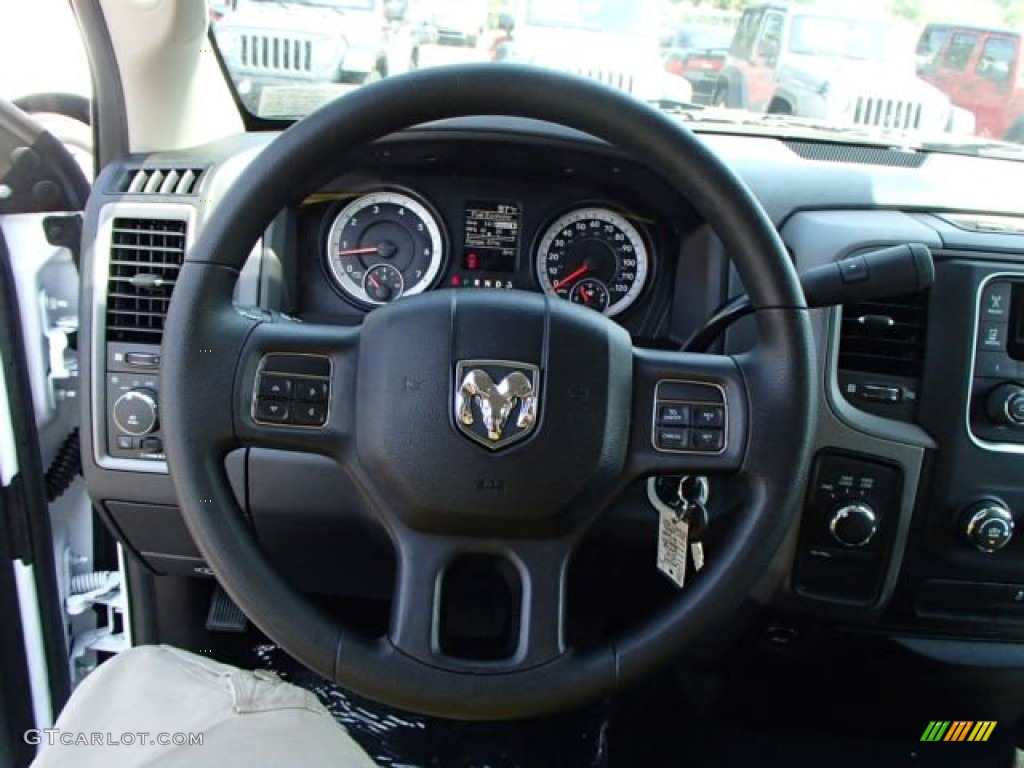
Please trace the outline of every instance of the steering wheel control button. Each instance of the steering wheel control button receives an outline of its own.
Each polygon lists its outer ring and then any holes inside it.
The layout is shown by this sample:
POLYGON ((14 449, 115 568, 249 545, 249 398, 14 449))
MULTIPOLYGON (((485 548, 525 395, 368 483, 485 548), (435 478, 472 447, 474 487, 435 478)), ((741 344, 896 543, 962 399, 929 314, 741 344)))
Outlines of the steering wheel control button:
POLYGON ((291 409, 290 423, 303 426, 323 426, 326 422, 326 405, 318 403, 308 402, 292 402, 291 409))
POLYGON ((691 432, 691 444, 694 449, 701 452, 716 452, 721 451, 724 447, 724 435, 722 429, 693 429, 691 432))
POLYGON ((1002 549, 1010 542, 1014 531, 1014 519, 1009 509, 1001 502, 994 500, 984 500, 973 505, 963 512, 962 521, 963 533, 968 542, 984 553, 990 554, 1002 549))
POLYGON ((287 399, 292 395, 293 383, 291 379, 275 375, 263 374, 260 378, 258 393, 260 397, 287 399))
POLYGON ((256 409, 256 420, 261 422, 283 424, 288 422, 290 414, 290 403, 282 400, 260 398, 257 400, 256 409))
POLYGON ((723 428, 725 420, 724 406, 710 405, 708 406, 695 406, 693 410, 693 426, 706 429, 710 428, 717 429, 723 428))
POLYGON ((655 392, 655 402, 653 443, 657 450, 667 452, 692 453, 720 453, 725 450, 726 442, 727 410, 724 392, 718 385, 697 382, 665 380, 658 382, 655 392))
POLYGON ((873 509, 865 503, 846 503, 836 509, 829 523, 829 531, 836 542, 845 547, 854 549, 863 547, 870 543, 878 529, 878 519, 873 509))
POLYGON ((120 431, 129 435, 140 437, 148 434, 156 429, 158 422, 156 394, 152 390, 144 389, 133 389, 120 396, 115 403, 113 409, 113 420, 120 431))
POLYGON ((296 400, 320 403, 326 403, 328 399, 329 382, 325 380, 313 380, 303 379, 295 381, 295 388, 294 397, 296 400))
POLYGON ((658 425, 668 427, 685 427, 690 425, 690 410, 689 406, 683 405, 666 405, 659 407, 658 425))
POLYGON ((326 425, 328 418, 328 403, 330 398, 331 359, 318 355, 290 354, 275 353, 264 357, 255 385, 256 394, 253 406, 253 420, 260 423, 310 428, 320 428, 326 425))
POLYGON ((689 446, 689 429, 659 429, 657 436, 657 440, 658 448, 663 450, 682 451, 686 450, 689 446))

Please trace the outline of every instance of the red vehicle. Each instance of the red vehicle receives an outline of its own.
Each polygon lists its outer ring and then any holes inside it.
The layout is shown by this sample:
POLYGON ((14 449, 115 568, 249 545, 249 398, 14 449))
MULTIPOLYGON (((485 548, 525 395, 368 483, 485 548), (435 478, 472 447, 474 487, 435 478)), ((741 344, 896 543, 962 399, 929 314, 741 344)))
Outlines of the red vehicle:
POLYGON ((975 113, 978 135, 1020 141, 1024 140, 1024 74, 1022 70, 1021 33, 1011 30, 951 25, 929 25, 922 33, 919 49, 926 39, 945 38, 940 46, 920 68, 920 76, 945 92, 954 104, 975 113))
POLYGON ((693 87, 694 101, 701 103, 709 103, 713 93, 718 74, 725 64, 733 34, 733 27, 704 25, 679 28, 664 49, 663 58, 665 69, 673 74, 686 78, 693 87))

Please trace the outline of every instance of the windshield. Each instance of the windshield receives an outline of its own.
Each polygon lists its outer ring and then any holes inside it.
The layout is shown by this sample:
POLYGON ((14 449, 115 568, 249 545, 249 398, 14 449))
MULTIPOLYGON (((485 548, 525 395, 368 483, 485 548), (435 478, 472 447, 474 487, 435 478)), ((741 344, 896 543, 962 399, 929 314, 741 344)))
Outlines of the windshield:
POLYGON ((524 22, 529 25, 567 29, 578 29, 614 35, 654 32, 655 24, 654 4, 633 0, 564 0, 558 3, 547 0, 524 0, 526 7, 524 22))
POLYGON ((282 126, 370 82, 420 69, 472 62, 514 62, 551 68, 595 79, 669 112, 696 130, 823 138, 830 141, 877 143, 909 149, 1018 154, 1018 143, 1024 144, 1024 54, 1016 25, 1024 23, 1024 0, 874 0, 858 6, 718 0, 348 0, 209 0, 212 36, 242 106, 254 116, 282 126))
POLYGON ((910 49, 900 45, 896 28, 889 23, 830 17, 800 15, 793 18, 789 42, 789 51, 798 54, 841 57, 859 60, 882 62, 892 62, 910 58, 910 49))

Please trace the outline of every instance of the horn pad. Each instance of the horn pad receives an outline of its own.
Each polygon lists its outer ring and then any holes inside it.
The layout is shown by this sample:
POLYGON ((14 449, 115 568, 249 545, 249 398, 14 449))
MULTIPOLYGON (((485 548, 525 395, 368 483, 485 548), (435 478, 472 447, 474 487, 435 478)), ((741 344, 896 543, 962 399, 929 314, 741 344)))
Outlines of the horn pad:
POLYGON ((494 530, 513 526, 521 533, 588 513, 617 480, 625 460, 631 404, 632 348, 628 333, 600 313, 543 295, 491 291, 445 290, 404 299, 371 312, 364 324, 360 344, 356 399, 356 444, 360 462, 389 506, 413 527, 424 530, 494 530))

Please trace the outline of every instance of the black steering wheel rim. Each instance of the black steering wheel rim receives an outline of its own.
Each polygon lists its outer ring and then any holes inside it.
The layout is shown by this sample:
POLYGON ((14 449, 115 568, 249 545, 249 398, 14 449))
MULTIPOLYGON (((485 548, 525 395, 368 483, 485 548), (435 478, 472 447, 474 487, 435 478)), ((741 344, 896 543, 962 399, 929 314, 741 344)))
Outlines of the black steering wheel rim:
MULTIPOLYGON (((260 153, 219 203, 189 255, 176 286, 164 336, 162 406, 168 461, 182 511, 196 544, 228 592, 260 629, 303 663, 331 680, 396 706, 430 714, 467 719, 497 719, 539 715, 597 698, 662 664, 702 628, 740 604, 776 552, 797 506, 809 460, 815 386, 810 326, 796 274, 770 221, 741 181, 689 131, 673 119, 610 89, 575 77, 520 66, 488 64, 425 70, 361 88, 295 124, 260 153), (537 666, 494 672, 484 668, 455 671, 434 667, 408 655, 387 639, 365 640, 344 629, 296 591, 273 569, 244 522, 223 470, 223 456, 245 442, 237 415, 248 403, 240 361, 268 319, 265 314, 231 308, 233 287, 249 250, 278 211, 341 172, 340 160, 348 151, 405 128, 440 119, 473 115, 509 115, 564 124, 611 142, 657 170, 698 209, 724 243, 750 293, 761 342, 753 353, 717 364, 736 368, 729 374, 743 392, 738 420, 745 423, 733 470, 747 477, 749 507, 714 566, 712 576, 692 584, 667 610, 613 644, 580 654, 570 650, 537 666), (212 391, 230 392, 226 399, 210 397, 212 391)), ((683 355, 638 355, 638 364, 649 377, 671 376, 683 355)), ((646 463, 630 462, 630 472, 637 476, 670 466, 651 456, 646 463)), ((637 434, 649 402, 636 408, 628 430, 637 434)), ((271 329, 265 349, 273 349, 282 329, 271 329)))

